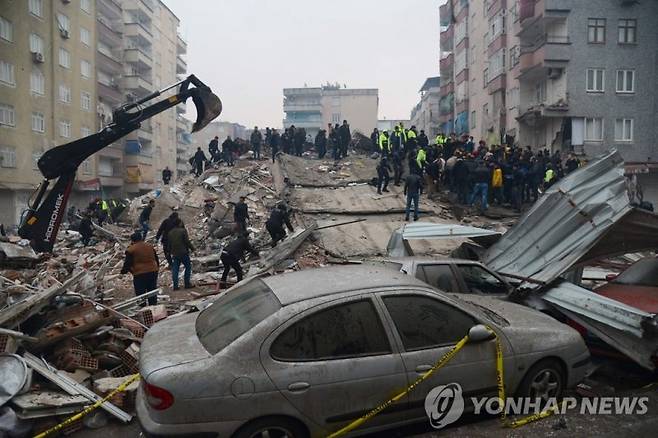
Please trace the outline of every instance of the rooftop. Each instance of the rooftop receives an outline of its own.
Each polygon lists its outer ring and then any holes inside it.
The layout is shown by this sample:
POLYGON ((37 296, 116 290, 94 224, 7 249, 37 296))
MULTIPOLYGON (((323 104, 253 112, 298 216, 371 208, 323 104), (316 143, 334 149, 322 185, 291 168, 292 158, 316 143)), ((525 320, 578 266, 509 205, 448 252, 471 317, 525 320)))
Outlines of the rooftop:
POLYGON ((436 88, 440 87, 440 77, 439 76, 435 77, 428 77, 419 91, 420 92, 427 91, 431 89, 432 88, 436 88))

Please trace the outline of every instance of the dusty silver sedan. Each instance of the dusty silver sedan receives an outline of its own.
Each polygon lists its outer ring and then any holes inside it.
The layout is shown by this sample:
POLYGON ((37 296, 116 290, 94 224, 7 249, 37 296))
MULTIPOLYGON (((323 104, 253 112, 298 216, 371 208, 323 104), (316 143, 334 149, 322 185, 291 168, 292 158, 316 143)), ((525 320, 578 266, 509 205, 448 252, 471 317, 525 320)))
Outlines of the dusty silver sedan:
MULTIPOLYGON (((507 393, 546 398, 556 396, 582 379, 590 356, 578 332, 530 308, 480 296, 467 296, 467 301, 434 289, 413 277, 385 268, 361 266, 310 270, 264 278, 254 278, 233 288, 200 313, 169 319, 153 326, 142 344, 140 369, 143 377, 137 400, 137 414, 146 436, 243 437, 295 437, 327 436, 372 409, 417 379, 467 333, 482 333, 482 323, 491 327, 501 340, 505 367, 507 393)), ((495 342, 489 337, 478 336, 477 342, 468 343, 450 362, 403 398, 355 431, 353 435, 378 431, 428 419, 423 405, 429 392, 437 386, 458 381, 467 396, 496 395, 495 342)))

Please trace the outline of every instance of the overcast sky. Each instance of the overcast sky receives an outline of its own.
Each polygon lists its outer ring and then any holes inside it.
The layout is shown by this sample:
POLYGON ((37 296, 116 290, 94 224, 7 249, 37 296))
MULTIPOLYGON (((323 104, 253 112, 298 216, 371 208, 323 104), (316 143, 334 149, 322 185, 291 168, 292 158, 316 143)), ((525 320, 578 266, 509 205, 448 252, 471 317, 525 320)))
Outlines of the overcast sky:
POLYGON ((379 88, 379 118, 408 119, 411 108, 418 102, 418 91, 426 77, 439 75, 439 0, 163 0, 181 20, 180 34, 188 41, 188 73, 194 73, 220 96, 225 108, 219 119, 251 126, 282 126, 282 88, 318 86, 327 82, 338 82, 352 88, 379 88))

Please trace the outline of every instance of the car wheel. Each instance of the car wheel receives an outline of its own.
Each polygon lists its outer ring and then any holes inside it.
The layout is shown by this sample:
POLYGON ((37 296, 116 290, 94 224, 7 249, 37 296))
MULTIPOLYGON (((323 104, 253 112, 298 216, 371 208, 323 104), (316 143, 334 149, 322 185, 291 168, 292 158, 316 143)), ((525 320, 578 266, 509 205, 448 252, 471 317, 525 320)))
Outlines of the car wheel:
POLYGON ((307 438, 308 434, 302 425, 295 421, 285 418, 263 418, 250 423, 245 426, 234 435, 235 438, 307 438))
POLYGON ((553 359, 544 359, 532 366, 525 376, 519 388, 519 397, 527 397, 531 399, 540 399, 545 402, 550 398, 558 399, 561 397, 564 387, 565 377, 559 362, 553 359))

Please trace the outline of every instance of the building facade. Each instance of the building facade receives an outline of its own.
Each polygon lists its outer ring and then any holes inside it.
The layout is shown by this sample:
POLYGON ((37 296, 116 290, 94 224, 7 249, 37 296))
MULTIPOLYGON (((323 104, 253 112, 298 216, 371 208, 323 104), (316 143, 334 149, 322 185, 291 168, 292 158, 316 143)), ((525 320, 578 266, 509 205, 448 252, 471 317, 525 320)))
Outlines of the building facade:
POLYGON ((284 97, 283 108, 285 115, 283 123, 285 129, 293 125, 306 130, 307 134, 313 138, 320 129, 326 129, 328 123, 341 124, 346 119, 350 125, 352 131, 358 131, 367 136, 377 126, 378 104, 378 89, 354 89, 342 88, 337 85, 328 85, 323 87, 288 88, 283 90, 284 97))
MULTIPOLYGON (((90 134, 96 129, 95 45, 96 37, 96 11, 95 2, 88 0, 69 2, 37 0, 3 2, 0 11, 0 206, 0 222, 10 225, 18 225, 22 211, 26 208, 28 199, 42 179, 36 164, 39 157, 46 150, 90 134)), ((71 196, 72 202, 84 202, 100 192, 97 170, 98 157, 93 156, 80 167, 71 196)))
POLYGON ((426 79, 423 85, 419 91, 420 95, 420 102, 411 110, 410 125, 416 127, 418 131, 423 130, 429 138, 434 138, 440 132, 439 117, 440 85, 440 77, 431 77, 426 79))
POLYGON ((440 7, 441 35, 439 122, 444 132, 468 133, 491 144, 508 143, 567 152, 572 151, 588 158, 615 147, 625 159, 628 173, 637 173, 641 185, 650 199, 658 200, 658 164, 656 139, 658 132, 658 2, 623 0, 490 0, 486 1, 450 0, 440 7))

